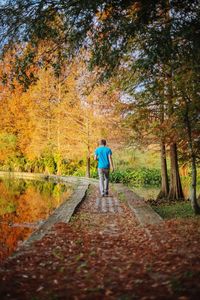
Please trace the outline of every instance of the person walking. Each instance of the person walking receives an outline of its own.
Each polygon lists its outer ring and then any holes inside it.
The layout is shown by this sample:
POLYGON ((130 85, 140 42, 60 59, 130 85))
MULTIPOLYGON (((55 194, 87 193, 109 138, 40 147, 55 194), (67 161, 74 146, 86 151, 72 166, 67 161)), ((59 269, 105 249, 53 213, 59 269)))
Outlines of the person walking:
POLYGON ((110 148, 106 146, 106 141, 105 139, 101 139, 99 143, 99 146, 95 151, 94 159, 98 161, 98 168, 99 182, 99 186, 101 197, 108 196, 109 188, 109 179, 110 167, 112 171, 114 171, 114 167, 112 157, 112 152, 110 148), (104 183, 105 180, 105 185, 104 183))

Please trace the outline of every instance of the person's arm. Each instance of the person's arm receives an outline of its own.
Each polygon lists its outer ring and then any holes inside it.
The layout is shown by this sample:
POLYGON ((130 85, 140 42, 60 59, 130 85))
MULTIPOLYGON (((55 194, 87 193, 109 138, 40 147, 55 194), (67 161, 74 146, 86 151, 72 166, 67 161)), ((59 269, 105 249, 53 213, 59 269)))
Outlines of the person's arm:
POLYGON ((112 156, 110 153, 108 157, 109 157, 110 166, 112 171, 113 173, 114 171, 114 166, 112 156))
POLYGON ((94 153, 94 160, 98 161, 98 149, 96 149, 94 153))

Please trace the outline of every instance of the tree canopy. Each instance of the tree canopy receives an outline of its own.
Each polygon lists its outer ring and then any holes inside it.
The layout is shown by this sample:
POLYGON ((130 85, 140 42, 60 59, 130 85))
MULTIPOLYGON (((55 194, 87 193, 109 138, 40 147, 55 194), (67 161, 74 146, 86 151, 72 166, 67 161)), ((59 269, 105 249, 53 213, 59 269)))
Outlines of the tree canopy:
MULTIPOLYGON (((144 0, 110 0, 80 1, 44 0, 36 1, 18 0, 16 1, 3 1, 0 7, 0 15, 1 51, 3 61, 1 75, 3 84, 18 85, 23 86, 23 92, 28 90, 29 86, 40 78, 40 70, 47 68, 53 69, 59 85, 59 80, 63 75, 63 66, 73 62, 74 58, 83 53, 83 62, 95 78, 95 82, 105 82, 112 78, 119 90, 128 94, 132 102, 121 106, 121 115, 127 127, 133 132, 128 138, 137 141, 142 139, 147 144, 153 141, 161 145, 161 153, 165 153, 165 147, 170 148, 170 186, 168 190, 167 175, 166 157, 161 154, 163 180, 164 186, 161 194, 171 199, 182 199, 183 195, 179 173, 178 162, 180 158, 184 161, 191 162, 193 173, 193 187, 195 187, 196 167, 199 157, 200 126, 199 121, 199 92, 200 56, 199 52, 200 40, 200 5, 198 0, 191 1, 165 0, 150 1, 144 0), (5 60, 9 52, 12 57, 12 62, 9 67, 5 60)), ((92 103, 89 95, 76 95, 82 102, 84 97, 92 103)), ((195 193, 193 206, 197 206, 195 193)), ((89 76, 89 81, 94 80, 89 76)), ((80 115, 78 121, 80 126, 80 115)))

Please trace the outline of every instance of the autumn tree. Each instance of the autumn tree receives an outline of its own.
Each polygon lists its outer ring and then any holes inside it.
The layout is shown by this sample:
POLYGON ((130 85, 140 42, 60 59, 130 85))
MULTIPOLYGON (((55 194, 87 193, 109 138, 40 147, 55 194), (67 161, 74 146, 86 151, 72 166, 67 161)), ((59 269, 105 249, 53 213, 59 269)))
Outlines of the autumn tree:
MULTIPOLYGON (((200 8, 198 0, 192 2, 188 0, 180 1, 176 0, 170 1, 148 1, 144 0, 106 1, 97 0, 93 1, 48 1, 48 3, 41 1, 15 1, 15 10, 12 9, 12 1, 6 1, 1 6, 1 21, 2 45, 5 50, 5 44, 9 41, 11 46, 16 41, 21 44, 28 43, 33 44, 36 50, 27 52, 24 61, 29 61, 31 53, 37 53, 37 46, 40 41, 49 40, 53 46, 50 52, 54 52, 59 59, 69 57, 73 54, 77 55, 78 51, 84 46, 90 53, 89 64, 90 68, 98 67, 101 71, 100 80, 106 80, 111 77, 118 74, 120 68, 128 64, 130 76, 129 89, 135 86, 131 76, 137 70, 144 72, 144 79, 140 76, 137 82, 139 87, 148 81, 148 92, 152 77, 154 82, 162 72, 165 109, 164 115, 169 121, 168 132, 170 147, 171 169, 169 198, 181 199, 183 197, 178 166, 178 143, 183 132, 180 125, 177 137, 175 128, 178 115, 178 106, 179 102, 177 96, 176 76, 180 69, 184 70, 185 59, 188 48, 191 55, 197 52, 199 43, 199 20, 200 8), (192 34, 188 28, 192 28, 192 34)), ((158 102, 158 107, 162 107, 163 95, 158 102)), ((196 65, 199 61, 199 57, 195 56, 196 65)), ((46 61, 44 53, 42 61, 46 61)), ((193 68, 197 74, 198 69, 193 68)), ((46 59, 48 55, 46 50, 46 59)))
POLYGON ((62 163, 63 159, 73 159, 80 160, 85 157, 87 168, 86 176, 90 176, 90 159, 98 140, 102 137, 115 139, 117 130, 116 125, 121 117, 115 113, 115 107, 119 99, 119 93, 108 86, 110 84, 96 84, 97 75, 88 71, 83 59, 83 55, 79 55, 77 59, 57 67, 56 72, 52 66, 38 69, 36 73, 38 78, 37 82, 31 85, 28 89, 24 90, 24 86, 16 81, 15 88, 6 90, 2 88, 4 95, 4 104, 0 110, 2 117, 1 129, 4 134, 11 133, 16 137, 16 147, 20 149, 20 153, 25 156, 30 160, 42 158, 47 173, 52 172, 62 173, 62 163), (7 120, 3 112, 5 106, 7 106, 7 120))
POLYGON ((118 92, 110 90, 108 84, 96 85, 96 76, 95 72, 92 73, 88 71, 84 61, 79 57, 72 66, 71 71, 66 81, 68 90, 67 93, 61 93, 61 102, 59 108, 63 121, 66 117, 70 122, 67 133, 71 149, 72 147, 71 153, 76 152, 73 154, 77 157, 82 157, 81 152, 85 152, 86 162, 86 175, 90 178, 90 161, 98 140, 103 136, 110 139, 115 137, 115 124, 120 118, 119 114, 116 113, 115 106, 119 100, 119 96, 118 92))

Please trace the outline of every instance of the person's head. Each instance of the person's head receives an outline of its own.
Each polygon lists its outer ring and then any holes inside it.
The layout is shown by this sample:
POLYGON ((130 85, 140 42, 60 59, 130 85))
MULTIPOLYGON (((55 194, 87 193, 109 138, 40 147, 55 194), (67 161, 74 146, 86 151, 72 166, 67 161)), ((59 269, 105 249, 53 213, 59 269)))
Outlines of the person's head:
POLYGON ((99 143, 100 145, 104 145, 105 147, 106 143, 106 140, 105 139, 101 139, 99 143))

